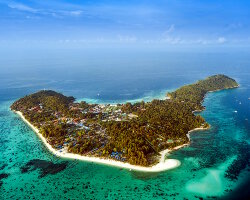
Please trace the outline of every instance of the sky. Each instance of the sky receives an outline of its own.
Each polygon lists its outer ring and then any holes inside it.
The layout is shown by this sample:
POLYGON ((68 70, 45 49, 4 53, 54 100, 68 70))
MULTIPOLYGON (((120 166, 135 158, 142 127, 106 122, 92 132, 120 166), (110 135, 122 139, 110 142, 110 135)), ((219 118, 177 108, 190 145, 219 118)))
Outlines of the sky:
POLYGON ((11 46, 19 47, 36 46, 43 46, 50 47, 54 46, 73 47, 110 46, 147 46, 149 47, 156 46, 164 48, 173 47, 178 48, 196 46, 204 47, 209 46, 217 47, 224 46, 250 46, 250 0, 146 0, 19 0, 0 0, 0 46, 4 47, 11 46))

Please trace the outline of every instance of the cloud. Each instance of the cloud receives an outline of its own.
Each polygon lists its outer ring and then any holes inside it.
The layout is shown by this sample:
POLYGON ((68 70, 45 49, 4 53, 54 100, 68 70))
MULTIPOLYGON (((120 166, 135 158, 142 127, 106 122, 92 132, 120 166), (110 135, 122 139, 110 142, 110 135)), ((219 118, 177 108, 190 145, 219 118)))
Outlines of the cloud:
POLYGON ((161 43, 175 44, 179 44, 183 43, 183 40, 181 38, 177 37, 167 37, 165 38, 160 40, 161 43))
POLYGON ((70 11, 69 14, 73 16, 79 16, 84 12, 80 10, 75 10, 77 11, 70 11))
POLYGON ((228 40, 224 37, 220 37, 216 39, 217 38, 197 38, 199 39, 191 38, 185 38, 174 36, 167 36, 160 38, 156 39, 144 40, 144 43, 147 44, 161 44, 178 45, 214 45, 218 45, 226 43, 228 40))
POLYGON ((53 13, 60 14, 66 16, 64 15, 69 16, 76 16, 74 17, 81 16, 83 12, 84 11, 78 10, 69 11, 63 10, 59 10, 61 11, 53 11, 53 13))
POLYGON ((135 36, 119 35, 118 36, 110 37, 111 38, 99 37, 87 38, 69 39, 59 39, 58 42, 60 43, 69 44, 73 43, 81 45, 82 44, 133 44, 137 42, 138 42, 138 40, 135 36))
POLYGON ((119 42, 126 43, 133 43, 137 41, 137 38, 134 36, 128 36, 118 35, 118 38, 119 42))
POLYGON ((223 44, 227 41, 226 38, 222 37, 220 37, 217 39, 217 43, 222 44, 223 44))
MULTIPOLYGON (((25 12, 29 12, 34 14, 45 15, 55 17, 65 17, 69 16, 74 17, 85 16, 89 17, 104 20, 102 19, 107 19, 115 21, 122 19, 119 21, 124 21, 123 18, 129 18, 133 15, 133 20, 136 18, 143 18, 147 17, 150 18, 154 15, 159 13, 158 9, 154 9, 150 7, 142 6, 124 6, 109 4, 102 5, 102 4, 85 5, 85 3, 77 4, 72 4, 59 1, 44 1, 47 3, 42 2, 34 2, 31 7, 30 4, 18 3, 14 2, 10 3, 5 3, 9 8, 14 9, 25 12)), ((175 27, 170 27, 171 30, 175 27)))
POLYGON ((9 6, 7 7, 21 11, 29 12, 33 13, 37 13, 38 10, 35 9, 26 5, 18 3, 11 3, 7 5, 9 6))
POLYGON ((24 4, 18 3, 9 3, 8 6, 9 8, 14 9, 19 11, 28 12, 33 14, 48 15, 53 17, 62 18, 64 16, 68 16, 77 17, 82 15, 83 11, 81 10, 63 10, 45 9, 36 9, 31 7, 24 4))
POLYGON ((169 27, 165 32, 164 30, 163 36, 167 36, 171 33, 175 31, 175 25, 173 24, 169 26, 169 27))
POLYGON ((174 44, 178 44, 183 43, 183 41, 180 37, 172 36, 173 35, 169 33, 173 33, 175 30, 175 26, 176 25, 172 24, 168 27, 168 29, 163 32, 162 37, 163 38, 159 39, 158 43, 163 43, 174 44))

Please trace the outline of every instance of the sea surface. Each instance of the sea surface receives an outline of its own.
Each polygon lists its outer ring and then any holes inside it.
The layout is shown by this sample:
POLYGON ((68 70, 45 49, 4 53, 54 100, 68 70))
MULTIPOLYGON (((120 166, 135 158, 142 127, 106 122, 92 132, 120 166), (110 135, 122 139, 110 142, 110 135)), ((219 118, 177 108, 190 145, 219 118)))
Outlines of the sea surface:
POLYGON ((250 170, 249 166, 250 148, 250 52, 179 52, 129 51, 125 50, 98 52, 94 50, 89 51, 71 50, 49 51, 45 50, 35 51, 20 51, 14 52, 4 52, 0 58, 0 199, 145 199, 250 199, 250 170), (22 120, 9 109, 10 105, 19 98, 41 89, 52 89, 91 103, 117 103, 129 101, 134 102, 142 100, 149 101, 155 98, 164 99, 166 92, 174 90, 183 85, 191 83, 211 75, 223 73, 237 80, 241 84, 239 88, 210 93, 206 97, 204 103, 206 110, 200 113, 211 126, 211 130, 192 132, 190 146, 171 153, 168 157, 180 160, 181 166, 171 170, 159 173, 150 173, 136 172, 98 164, 74 160, 57 158, 48 151, 36 135, 22 120))

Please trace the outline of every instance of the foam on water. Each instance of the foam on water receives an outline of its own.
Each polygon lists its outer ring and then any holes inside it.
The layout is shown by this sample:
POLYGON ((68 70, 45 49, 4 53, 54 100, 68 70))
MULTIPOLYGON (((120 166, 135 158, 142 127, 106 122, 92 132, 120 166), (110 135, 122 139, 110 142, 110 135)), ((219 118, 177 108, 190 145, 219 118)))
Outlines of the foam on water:
POLYGON ((133 104, 133 103, 142 102, 140 101, 148 102, 152 101, 154 99, 158 99, 163 100, 167 99, 166 93, 170 92, 174 90, 169 90, 165 89, 167 90, 163 90, 156 92, 158 91, 154 91, 146 92, 142 97, 134 99, 130 99, 116 100, 105 100, 101 99, 101 96, 98 100, 98 98, 80 98, 76 100, 77 102, 84 101, 91 104, 111 104, 124 103, 129 102, 133 104))

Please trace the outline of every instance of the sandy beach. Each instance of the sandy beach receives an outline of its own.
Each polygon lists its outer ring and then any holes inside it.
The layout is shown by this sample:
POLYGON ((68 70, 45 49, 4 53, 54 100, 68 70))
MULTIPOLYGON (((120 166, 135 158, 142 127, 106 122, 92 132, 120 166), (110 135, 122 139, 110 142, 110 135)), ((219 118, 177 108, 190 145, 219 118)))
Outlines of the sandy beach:
MULTIPOLYGON (((160 152, 161 156, 159 162, 159 163, 150 167, 145 167, 133 165, 126 163, 109 159, 100 158, 96 157, 84 156, 67 152, 66 150, 61 152, 60 151, 53 148, 46 140, 39 131, 38 128, 34 127, 28 120, 26 120, 22 113, 19 111, 15 111, 22 119, 25 123, 29 125, 32 129, 39 137, 50 152, 51 152, 57 156, 64 158, 74 159, 103 164, 117 167, 136 171, 151 172, 159 172, 175 168, 179 166, 180 166, 181 162, 179 160, 173 159, 165 159, 166 155, 171 151, 169 149, 163 150, 165 151, 160 152)), ((185 144, 174 148, 173 150, 176 150, 185 146, 189 144, 185 144)))

